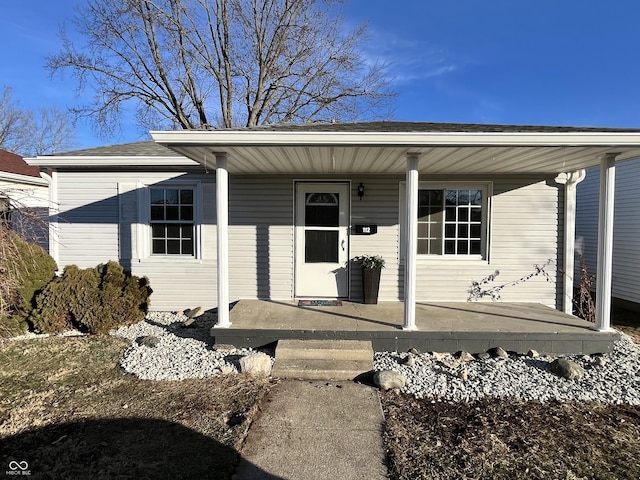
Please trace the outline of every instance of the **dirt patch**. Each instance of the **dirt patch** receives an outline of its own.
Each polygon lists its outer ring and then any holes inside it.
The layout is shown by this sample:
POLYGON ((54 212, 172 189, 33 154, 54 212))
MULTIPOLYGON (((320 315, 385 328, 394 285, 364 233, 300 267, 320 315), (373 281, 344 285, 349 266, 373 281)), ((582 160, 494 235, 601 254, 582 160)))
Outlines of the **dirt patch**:
POLYGON ((144 381, 126 374, 117 365, 128 342, 112 337, 54 338, 0 343, 0 472, 12 461, 28 463, 32 478, 183 478, 187 479, 230 478, 237 458, 236 448, 246 434, 256 404, 268 390, 269 382, 240 375, 199 380, 173 381, 144 381))
POLYGON ((640 312, 639 312, 618 307, 613 307, 611 317, 613 327, 631 336, 636 343, 640 343, 640 312))
MULTIPOLYGON (((434 401, 430 399, 416 399, 412 396, 380 392, 386 419, 384 438, 389 454, 389 468, 392 480, 435 479, 592 479, 597 478, 640 479, 640 406, 553 401, 542 403, 486 398, 471 403, 434 401)), ((612 313, 612 325, 631 336, 640 343, 640 313, 617 308, 612 313)))
POLYGON ((638 478, 640 474, 640 407, 625 405, 584 404, 554 401, 545 403, 505 401, 498 399, 483 399, 471 403, 435 402, 392 393, 382 393, 386 422, 385 440, 390 456, 390 469, 393 479, 499 479, 638 478))

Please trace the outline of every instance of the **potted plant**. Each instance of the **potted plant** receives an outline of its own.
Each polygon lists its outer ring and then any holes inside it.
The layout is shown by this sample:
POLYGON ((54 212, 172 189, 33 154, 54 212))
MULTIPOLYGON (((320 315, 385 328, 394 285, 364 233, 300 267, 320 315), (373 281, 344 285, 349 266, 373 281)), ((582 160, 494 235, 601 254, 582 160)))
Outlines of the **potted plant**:
POLYGON ((355 260, 361 264, 362 272, 363 295, 364 303, 367 304, 377 304, 381 272, 381 271, 385 266, 385 261, 380 255, 363 255, 355 258, 355 260))

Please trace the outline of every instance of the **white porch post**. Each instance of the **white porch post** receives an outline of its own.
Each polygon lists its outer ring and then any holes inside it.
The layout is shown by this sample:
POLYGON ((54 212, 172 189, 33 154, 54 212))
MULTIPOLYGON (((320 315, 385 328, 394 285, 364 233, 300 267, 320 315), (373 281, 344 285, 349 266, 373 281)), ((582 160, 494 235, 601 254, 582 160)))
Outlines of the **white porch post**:
POLYGON ((577 184, 584 180, 586 173, 585 169, 572 172, 566 174, 564 210, 564 266, 563 287, 563 309, 564 313, 573 314, 574 286, 575 252, 576 203, 576 196, 577 184))
POLYGON ((600 169, 600 182, 599 205, 597 265, 596 280, 596 315, 595 330, 604 331, 610 330, 611 291, 612 269, 613 243, 614 204, 615 182, 615 160, 616 154, 608 154, 602 158, 600 169))
POLYGON ((407 156, 406 179, 406 220, 405 253, 404 290, 404 311, 403 330, 417 330, 415 321, 416 299, 416 270, 417 248, 417 227, 418 185, 419 181, 418 168, 418 154, 410 153, 407 156))
POLYGON ((217 292, 218 318, 215 327, 220 328, 228 328, 231 324, 229 318, 229 269, 228 258, 229 254, 228 249, 228 181, 227 158, 225 153, 216 153, 216 221, 217 243, 217 292))

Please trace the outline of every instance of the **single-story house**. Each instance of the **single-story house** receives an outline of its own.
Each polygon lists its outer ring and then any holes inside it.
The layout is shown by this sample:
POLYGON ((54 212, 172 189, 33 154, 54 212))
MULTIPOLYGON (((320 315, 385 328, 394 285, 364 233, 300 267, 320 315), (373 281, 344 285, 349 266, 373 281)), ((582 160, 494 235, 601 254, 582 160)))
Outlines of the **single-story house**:
POLYGON ((13 227, 29 241, 33 241, 41 246, 46 250, 49 246, 49 235, 48 224, 49 202, 48 182, 49 176, 45 173, 41 173, 38 167, 28 165, 21 156, 5 150, 0 149, 0 214, 8 216, 11 209, 11 217, 13 227), (29 213, 25 214, 25 209, 29 209, 29 213))
MULTIPOLYGON (((625 307, 640 311, 640 192, 637 188, 640 184, 640 158, 626 162, 622 162, 616 167, 615 184, 615 204, 613 236, 612 295, 613 301, 625 307)), ((598 221, 598 195, 600 180, 600 172, 596 167, 586 171, 586 178, 577 186, 576 247, 579 257, 585 261, 589 273, 594 274, 597 269, 598 221)))
POLYGON ((574 278, 561 272, 574 272, 575 188, 582 169, 599 166, 602 172, 600 195, 599 291, 596 330, 609 331, 613 196, 612 180, 616 163, 640 154, 640 130, 622 129, 427 123, 377 122, 371 123, 279 125, 234 129, 151 132, 153 141, 101 147, 28 159, 29 164, 52 170, 50 188, 55 230, 50 250, 60 267, 73 263, 85 268, 115 258, 136 275, 148 275, 153 289, 152 308, 172 311, 183 305, 218 307, 218 328, 229 327, 229 302, 240 299, 291 300, 301 298, 340 298, 357 301, 361 298, 361 278, 352 259, 361 255, 381 255, 387 262, 381 278, 379 300, 404 302, 403 330, 416 330, 415 302, 467 302, 471 284, 499 270, 495 285, 519 280, 544 264, 552 282, 539 275, 501 291, 503 302, 534 302, 571 313, 574 278))

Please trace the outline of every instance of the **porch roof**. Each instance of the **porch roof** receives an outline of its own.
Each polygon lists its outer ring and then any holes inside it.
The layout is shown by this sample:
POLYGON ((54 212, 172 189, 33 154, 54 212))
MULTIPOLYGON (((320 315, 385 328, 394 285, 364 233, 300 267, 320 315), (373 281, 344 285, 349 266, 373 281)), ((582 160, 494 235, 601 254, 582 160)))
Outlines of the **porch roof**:
POLYGON ((155 141, 209 168, 216 168, 216 155, 227 154, 229 173, 242 174, 256 173, 263 174, 335 174, 368 173, 405 174, 407 154, 417 154, 419 173, 432 175, 447 174, 470 175, 487 174, 556 174, 597 166, 604 155, 616 155, 618 161, 640 156, 640 130, 635 129, 430 123, 392 122, 372 122, 344 124, 279 125, 239 129, 164 131, 151 132, 155 141))

